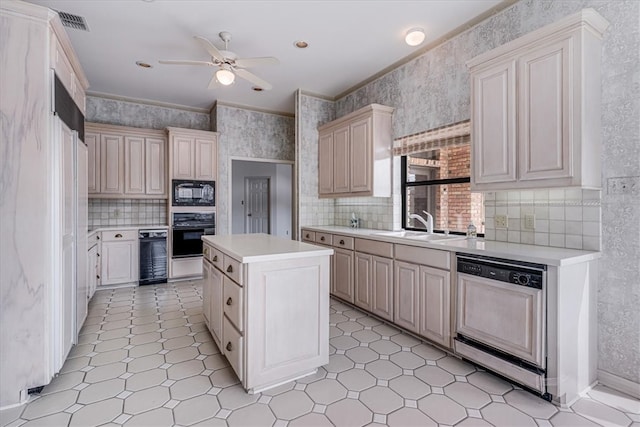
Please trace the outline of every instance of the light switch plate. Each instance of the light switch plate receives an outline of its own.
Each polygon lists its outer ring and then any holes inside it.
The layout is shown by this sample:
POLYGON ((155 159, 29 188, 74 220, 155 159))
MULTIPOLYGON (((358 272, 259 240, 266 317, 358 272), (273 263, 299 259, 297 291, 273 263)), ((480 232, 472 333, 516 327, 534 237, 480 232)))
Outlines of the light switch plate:
POLYGON ((494 220, 496 229, 507 229, 508 227, 508 216, 506 215, 495 215, 494 220))
POLYGON ((526 230, 535 230, 535 215, 533 214, 525 214, 524 219, 524 227, 522 227, 526 230))

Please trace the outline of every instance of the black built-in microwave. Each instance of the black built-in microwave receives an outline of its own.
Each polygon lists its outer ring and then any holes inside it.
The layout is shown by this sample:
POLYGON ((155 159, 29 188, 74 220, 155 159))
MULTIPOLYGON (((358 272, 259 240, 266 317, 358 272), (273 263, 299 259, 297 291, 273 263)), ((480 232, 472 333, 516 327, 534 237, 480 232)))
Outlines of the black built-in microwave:
POLYGON ((215 206, 215 181, 174 180, 172 180, 172 206, 215 206))

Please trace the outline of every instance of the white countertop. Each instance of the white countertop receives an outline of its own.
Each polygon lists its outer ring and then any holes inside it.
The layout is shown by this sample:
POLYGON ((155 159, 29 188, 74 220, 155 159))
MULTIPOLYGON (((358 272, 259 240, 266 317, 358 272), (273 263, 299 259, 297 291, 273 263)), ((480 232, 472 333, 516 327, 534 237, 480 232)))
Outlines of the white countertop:
POLYGON ((414 246, 445 250, 458 253, 466 253, 549 265, 562 266, 585 262, 601 257, 600 252, 511 243, 495 241, 486 241, 482 239, 467 240, 469 239, 435 241, 429 242, 406 238, 389 236, 382 236, 377 234, 388 230, 359 229, 337 226, 303 226, 304 229, 370 239, 414 246))
POLYGON ((273 261, 316 256, 328 256, 333 254, 333 250, 329 248, 316 246, 298 241, 287 239, 266 234, 235 234, 231 235, 212 235, 202 236, 202 240, 206 243, 220 250, 226 254, 243 263, 273 261))

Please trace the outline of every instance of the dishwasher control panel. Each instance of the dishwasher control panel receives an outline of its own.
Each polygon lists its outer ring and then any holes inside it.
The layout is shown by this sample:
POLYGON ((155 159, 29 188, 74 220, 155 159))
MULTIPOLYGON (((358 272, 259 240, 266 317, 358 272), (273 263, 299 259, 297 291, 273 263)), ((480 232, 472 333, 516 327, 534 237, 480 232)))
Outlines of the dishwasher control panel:
POLYGON ((518 265, 509 260, 501 261, 481 259, 469 258, 459 256, 457 262, 457 269, 458 273, 462 273, 527 287, 542 289, 544 269, 533 268, 529 265, 518 265))

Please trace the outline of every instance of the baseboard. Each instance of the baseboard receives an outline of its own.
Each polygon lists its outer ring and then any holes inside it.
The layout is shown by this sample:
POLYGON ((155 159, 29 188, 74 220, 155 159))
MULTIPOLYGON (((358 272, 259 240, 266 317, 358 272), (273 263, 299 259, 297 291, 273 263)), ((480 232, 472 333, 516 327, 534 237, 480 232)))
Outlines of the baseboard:
POLYGON ((637 399, 640 399, 640 384, 602 370, 598 370, 597 375, 599 384, 601 384, 616 390, 627 394, 637 399))

